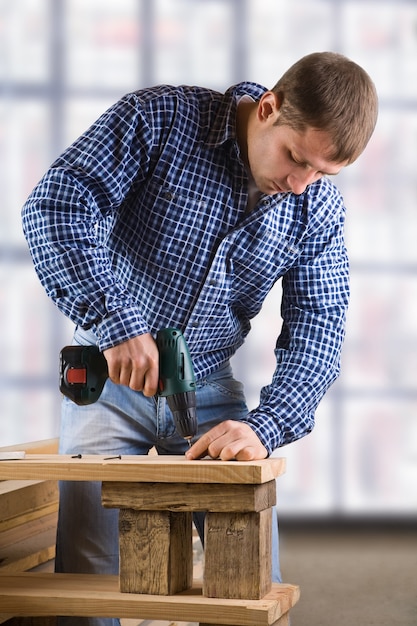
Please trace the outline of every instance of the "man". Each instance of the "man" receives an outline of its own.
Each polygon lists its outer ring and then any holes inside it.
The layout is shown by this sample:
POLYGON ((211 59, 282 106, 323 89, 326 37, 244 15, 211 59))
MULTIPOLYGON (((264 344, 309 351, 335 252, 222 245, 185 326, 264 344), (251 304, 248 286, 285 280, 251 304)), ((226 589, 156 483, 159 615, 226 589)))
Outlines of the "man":
MULTIPOLYGON (((362 68, 337 53, 313 53, 291 67, 271 91, 253 83, 240 83, 222 94, 204 88, 161 86, 129 94, 113 106, 52 165, 24 205, 23 224, 36 269, 49 296, 76 325, 75 343, 98 345, 107 359, 110 377, 98 403, 83 408, 63 399, 60 445, 61 453, 144 454, 154 445, 160 454, 185 454, 190 460, 208 454, 214 458, 245 460, 265 458, 274 450, 312 431, 316 406, 338 374, 348 298, 348 263, 344 243, 344 208, 342 198, 329 179, 361 154, 372 134, 377 118, 377 98, 374 86, 362 68), (158 328, 177 327, 185 333, 197 378, 198 438, 187 452, 187 444, 177 435, 164 399, 155 398, 158 380, 158 353, 154 338, 158 328), (262 389, 258 408, 248 412, 240 383, 234 380, 228 361, 242 343, 269 290, 281 278, 282 282, 282 330, 275 345, 277 366, 272 381, 262 389)), ((116 573, 117 569, 117 512, 100 508, 100 484, 63 482, 61 489, 57 552, 57 571, 116 573)), ((273 580, 279 580, 277 527, 274 519, 273 580)), ((114 624, 118 621, 72 619, 65 624, 114 624)), ((194 520, 201 534, 201 516, 194 520)))

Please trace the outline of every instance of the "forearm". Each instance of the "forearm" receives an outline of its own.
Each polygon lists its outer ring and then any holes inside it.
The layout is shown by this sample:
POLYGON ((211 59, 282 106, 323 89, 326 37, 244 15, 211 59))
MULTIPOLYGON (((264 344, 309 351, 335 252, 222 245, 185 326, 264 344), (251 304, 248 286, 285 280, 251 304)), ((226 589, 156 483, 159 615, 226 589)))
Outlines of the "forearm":
POLYGON ((348 300, 348 275, 346 270, 338 288, 338 302, 332 297, 332 303, 322 307, 322 311, 307 310, 288 304, 288 299, 284 297, 284 322, 275 352, 277 365, 271 383, 261 390, 259 406, 249 414, 247 420, 270 453, 276 448, 296 440, 308 434, 313 428, 316 408, 330 386, 337 378, 340 372, 340 357, 345 334, 345 323, 348 300))
POLYGON ((316 409, 326 392, 339 374, 339 364, 320 363, 312 363, 305 360, 304 365, 294 363, 290 356, 281 353, 287 351, 277 350, 280 362, 274 375, 271 384, 262 388, 258 407, 249 413, 245 421, 250 425, 270 454, 277 448, 295 441, 310 433, 314 427, 316 409))

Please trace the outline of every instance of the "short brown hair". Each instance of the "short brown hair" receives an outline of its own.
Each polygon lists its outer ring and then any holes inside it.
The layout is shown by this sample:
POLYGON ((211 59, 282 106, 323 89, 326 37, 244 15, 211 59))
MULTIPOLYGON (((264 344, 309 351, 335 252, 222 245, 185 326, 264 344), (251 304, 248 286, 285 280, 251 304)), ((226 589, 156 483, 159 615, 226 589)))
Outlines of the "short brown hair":
POLYGON ((308 127, 329 132, 334 146, 334 152, 327 157, 332 161, 352 163, 362 153, 374 130, 378 113, 378 99, 374 84, 364 69, 341 54, 330 52, 320 52, 307 55, 291 66, 271 90, 279 97, 281 105, 280 115, 276 123, 288 125, 301 132, 308 127))

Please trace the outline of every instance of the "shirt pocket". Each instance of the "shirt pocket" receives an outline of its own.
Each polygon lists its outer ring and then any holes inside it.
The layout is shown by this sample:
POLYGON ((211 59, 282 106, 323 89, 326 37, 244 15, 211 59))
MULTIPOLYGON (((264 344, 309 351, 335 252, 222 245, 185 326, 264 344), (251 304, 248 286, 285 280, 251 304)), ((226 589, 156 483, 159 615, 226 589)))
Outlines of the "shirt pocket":
POLYGON ((229 258, 228 266, 233 275, 232 288, 232 299, 243 299, 256 303, 257 308, 261 306, 264 299, 277 280, 283 276, 297 261, 302 251, 302 246, 296 244, 290 240, 283 238, 271 238, 265 237, 249 249, 237 247, 229 258))
POLYGON ((136 221, 137 225, 131 238, 130 248, 135 250, 136 257, 147 263, 150 263, 166 270, 174 272, 195 260, 201 247, 202 233, 206 220, 205 210, 207 202, 201 196, 182 190, 178 191, 166 184, 160 184, 152 183, 147 189, 148 198, 146 202, 146 209, 140 211, 140 215, 132 216, 136 221))

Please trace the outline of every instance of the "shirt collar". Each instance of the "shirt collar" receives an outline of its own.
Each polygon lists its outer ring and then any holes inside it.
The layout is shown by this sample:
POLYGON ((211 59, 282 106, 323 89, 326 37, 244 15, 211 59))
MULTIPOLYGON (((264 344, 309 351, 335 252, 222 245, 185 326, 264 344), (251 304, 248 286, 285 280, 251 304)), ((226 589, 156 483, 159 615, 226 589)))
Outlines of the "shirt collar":
POLYGON ((245 95, 249 95, 257 102, 267 89, 259 84, 251 82, 242 82, 231 87, 225 92, 221 100, 210 128, 205 143, 211 147, 219 146, 230 140, 236 140, 236 119, 237 103, 240 98, 245 95))

